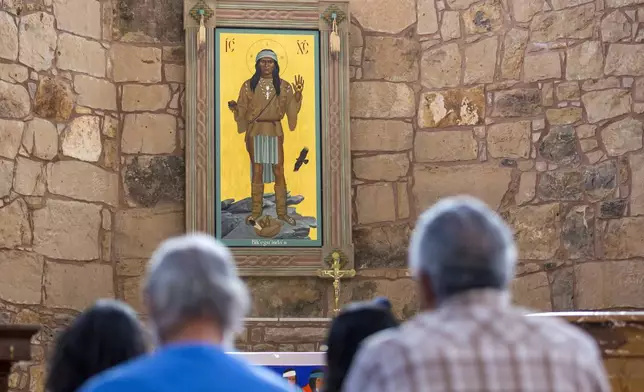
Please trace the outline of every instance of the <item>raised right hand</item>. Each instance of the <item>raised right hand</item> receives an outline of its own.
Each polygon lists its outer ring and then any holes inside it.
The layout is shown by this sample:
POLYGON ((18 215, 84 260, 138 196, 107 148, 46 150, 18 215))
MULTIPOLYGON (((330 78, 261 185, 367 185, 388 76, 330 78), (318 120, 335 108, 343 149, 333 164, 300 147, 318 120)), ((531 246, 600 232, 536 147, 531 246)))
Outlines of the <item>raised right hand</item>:
POLYGON ((238 104, 233 100, 232 100, 228 102, 228 107, 232 112, 236 112, 238 104))

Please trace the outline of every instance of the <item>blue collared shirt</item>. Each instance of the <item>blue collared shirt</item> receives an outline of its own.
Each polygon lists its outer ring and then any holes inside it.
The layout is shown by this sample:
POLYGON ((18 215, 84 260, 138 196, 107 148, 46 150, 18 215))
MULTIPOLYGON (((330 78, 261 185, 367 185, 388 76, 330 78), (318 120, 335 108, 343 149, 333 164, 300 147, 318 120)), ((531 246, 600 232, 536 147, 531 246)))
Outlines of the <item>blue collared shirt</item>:
POLYGON ((268 370, 227 354, 220 347, 199 343, 174 344, 163 347, 153 353, 110 369, 92 378, 78 392, 176 392, 180 391, 191 392, 217 392, 250 391, 283 392, 293 391, 288 384, 277 375, 268 370))

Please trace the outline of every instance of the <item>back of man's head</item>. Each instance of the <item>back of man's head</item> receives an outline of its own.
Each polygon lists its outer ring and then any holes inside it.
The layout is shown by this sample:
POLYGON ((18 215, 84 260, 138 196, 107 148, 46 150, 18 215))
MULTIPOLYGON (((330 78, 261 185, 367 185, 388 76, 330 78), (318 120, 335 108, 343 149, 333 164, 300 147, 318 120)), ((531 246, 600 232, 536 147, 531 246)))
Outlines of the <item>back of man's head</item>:
POLYGON ((477 199, 465 196, 445 198, 437 203, 420 217, 410 243, 409 262, 412 273, 417 278, 424 276, 430 280, 434 298, 440 302, 454 295, 474 289, 483 289, 487 288, 506 290, 513 276, 516 257, 516 250, 511 231, 498 215, 477 199))
POLYGON ((250 300, 246 286, 238 276, 232 255, 228 249, 209 236, 198 234, 191 234, 167 240, 160 246, 151 258, 144 287, 144 296, 157 337, 162 342, 166 342, 191 323, 206 320, 221 332, 224 343, 230 344, 235 334, 243 325, 243 319, 249 310, 250 300))

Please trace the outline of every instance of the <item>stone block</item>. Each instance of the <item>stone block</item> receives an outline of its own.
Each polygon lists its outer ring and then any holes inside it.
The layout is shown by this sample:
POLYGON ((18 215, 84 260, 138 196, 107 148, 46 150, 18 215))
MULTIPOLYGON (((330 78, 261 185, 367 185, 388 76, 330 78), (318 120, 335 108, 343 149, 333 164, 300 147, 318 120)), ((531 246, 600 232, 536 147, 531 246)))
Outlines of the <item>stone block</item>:
POLYGON ((42 78, 39 82, 34 101, 34 112, 40 117, 58 122, 66 122, 71 115, 74 102, 71 89, 66 82, 60 79, 46 78, 42 78))
POLYGON ((494 102, 492 115, 496 117, 521 117, 538 115, 542 113, 542 99, 541 92, 537 89, 516 89, 512 90, 501 91, 494 94, 494 102))
POLYGON ((34 250, 38 253, 53 259, 74 260, 95 260, 99 258, 99 231, 101 224, 100 206, 73 201, 65 201, 53 199, 48 199, 45 207, 33 212, 34 241, 34 250))
POLYGON ((356 198, 357 224, 368 224, 372 223, 393 221, 396 219, 395 212, 394 191, 391 183, 378 183, 374 184, 364 185, 357 186, 356 198))
POLYGON ((265 328, 265 341, 271 343, 286 343, 293 342, 291 343, 310 342, 315 342, 313 343, 323 342, 326 338, 327 332, 327 328, 303 327, 298 328, 265 328))
POLYGON ((365 180, 380 181, 395 181, 402 177, 406 177, 410 164, 407 153, 399 153, 397 154, 383 154, 379 155, 354 158, 352 167, 356 178, 365 180))
POLYGON ((631 182, 632 184, 630 198, 630 212, 632 216, 644 215, 644 153, 634 153, 629 155, 629 165, 631 172, 631 182))
POLYGON ((518 206, 526 204, 534 199, 536 192, 537 172, 526 172, 521 174, 520 183, 519 188, 515 197, 515 201, 518 206))
POLYGON ((414 147, 414 157, 417 162, 464 161, 477 159, 478 153, 478 146, 471 130, 464 131, 417 132, 414 147))
POLYGON ((558 200, 571 201, 580 201, 583 197, 583 177, 581 173, 574 171, 555 171, 551 172, 546 172, 541 174, 537 189, 537 194, 541 200, 550 201, 558 200))
POLYGON ((2 63, 0 66, 0 79, 10 83, 16 83, 18 84, 23 83, 27 80, 29 76, 29 72, 27 68, 23 66, 16 64, 8 64, 2 63))
POLYGON ((102 149, 100 134, 100 118, 96 116, 82 116, 75 118, 64 132, 62 138, 62 149, 63 155, 85 161, 90 162, 97 162, 101 155, 102 149))
POLYGON ((601 23, 601 34, 603 42, 617 42, 625 38, 631 37, 631 24, 626 16, 620 10, 616 10, 604 17, 601 23))
POLYGON ((181 83, 185 83, 185 68, 183 65, 169 64, 164 64, 164 71, 165 81, 168 82, 181 83))
POLYGON ((603 234, 601 241, 606 259, 625 259, 644 256, 644 243, 640 240, 644 227, 644 218, 640 217, 632 217, 616 220, 609 220, 603 234))
POLYGON ((457 43, 451 43, 423 52, 420 65, 421 69, 421 83, 423 87, 431 89, 438 89, 448 87, 455 87, 460 84, 461 76, 461 67, 462 57, 457 43))
POLYGON ((578 45, 571 47, 566 50, 567 59, 566 72, 566 79, 572 80, 597 79, 603 77, 603 67, 604 57, 601 42, 597 41, 586 41, 578 45))
POLYGON ((114 43, 110 50, 110 55, 113 65, 113 76, 115 82, 132 82, 155 83, 161 81, 162 52, 161 49, 152 47, 143 47, 120 43, 114 43))
POLYGON ((549 260, 553 258, 559 248, 561 227, 560 205, 557 203, 532 206, 525 206, 511 209, 502 213, 502 215, 513 229, 517 246, 519 253, 519 259, 526 259, 549 260))
POLYGON ((133 206, 153 207, 161 202, 176 204, 183 204, 185 196, 185 168, 183 156, 136 156, 126 158, 123 173, 123 187, 128 203, 133 206))
POLYGON ((123 86, 122 106, 122 110, 127 112, 140 111, 155 111, 163 109, 167 107, 172 96, 171 91, 168 85, 136 85, 132 84, 123 86))
POLYGON ((46 294, 44 300, 45 305, 57 308, 66 308, 80 311, 91 305, 99 298, 114 298, 115 294, 113 283, 113 271, 111 265, 91 263, 82 265, 66 264, 51 262, 47 262, 44 283, 46 294))
POLYGON ((2 81, 0 81, 0 117, 15 119, 20 119, 27 116, 31 110, 31 103, 29 94, 23 86, 2 81))
POLYGON ((10 249, 14 248, 30 246, 32 241, 32 234, 29 219, 29 214, 28 207, 24 200, 20 199, 16 199, 11 203, 0 208, 0 248, 10 249))
POLYGON ((84 201, 97 202, 105 203, 116 207, 118 203, 118 175, 104 170, 91 164, 85 162, 65 160, 67 161, 59 161, 48 165, 47 170, 48 189, 50 193, 84 201))
POLYGON ((588 80, 583 82, 582 87, 582 91, 593 91, 606 89, 619 88, 621 87, 621 83, 618 77, 608 77, 595 80, 588 80))
POLYGON ((144 304, 142 296, 141 279, 139 278, 129 278, 123 280, 120 285, 120 290, 123 296, 123 300, 139 312, 142 313, 146 310, 144 304))
POLYGON ((461 37, 461 26, 459 13, 455 11, 444 11, 441 23, 440 33, 443 41, 448 41, 453 39, 457 39, 461 37))
POLYGON ((324 303, 326 299, 326 289, 329 283, 317 278, 278 278, 250 277, 245 279, 249 289, 253 303, 250 317, 322 317, 324 310, 324 303))
MULTIPOLYGON (((504 47, 501 63, 501 74, 504 79, 518 79, 520 76, 524 60, 524 55, 529 36, 529 32, 524 30, 513 28, 506 33, 504 40, 503 49, 504 47)), ((522 2, 523 4, 524 0, 516 0, 522 2)))
POLYGON ((510 183, 511 177, 511 168, 488 164, 478 165, 446 166, 438 167, 415 165, 413 169, 413 181, 412 192, 414 209, 418 214, 444 197, 466 194, 479 198, 493 209, 498 209, 510 183))
POLYGON ((604 71, 606 75, 627 76, 640 76, 644 75, 644 45, 640 44, 620 44, 614 43, 609 46, 604 71))
POLYGON ((46 173, 44 164, 41 162, 22 157, 18 157, 16 161, 16 169, 13 184, 13 189, 16 193, 27 196, 44 196, 46 189, 46 173))
POLYGON ((621 307, 628 307, 641 308, 644 304, 644 264, 637 260, 631 261, 608 261, 581 263, 575 266, 575 294, 576 308, 592 310, 621 307))
POLYGON ((584 188, 590 199, 594 201, 602 199, 614 193, 618 183, 617 172, 617 168, 614 161, 606 161, 594 166, 588 166, 583 169, 584 183, 584 188))
POLYGON ((481 87, 466 89, 456 89, 438 92, 427 92, 421 94, 418 112, 418 125, 422 128, 440 128, 458 126, 478 125, 483 124, 485 111, 485 100, 484 89, 481 87))
POLYGON ((546 117, 551 125, 562 125, 573 124, 581 120, 582 120, 583 110, 582 108, 574 107, 564 107, 566 108, 548 109, 546 112, 546 117))
POLYGON ((577 150, 576 132, 572 126, 562 126, 560 127, 552 127, 546 136, 542 140, 538 148, 539 154, 542 157, 551 162, 561 164, 568 164, 577 161, 579 157, 577 150))
POLYGON ((51 68, 54 55, 57 45, 57 35, 54 26, 55 18, 51 15, 44 12, 27 14, 20 18, 19 29, 20 50, 19 59, 21 63, 38 71, 43 71, 51 68))
POLYGON ((418 80, 419 69, 420 45, 417 40, 405 37, 396 37, 366 36, 364 42, 364 54, 362 67, 363 77, 366 79, 382 79, 392 82, 412 82, 418 80))
POLYGON ((580 90, 578 82, 562 82, 564 83, 557 84, 555 89, 556 93, 557 100, 561 101, 580 100, 580 90))
POLYGON ((101 5, 99 1, 95 0, 53 0, 54 12, 57 23, 57 27, 61 30, 83 36, 101 40, 101 29, 102 25, 101 16, 101 5))
POLYGON ((543 7, 543 2, 540 0, 512 0, 512 15, 516 21, 522 23, 531 21, 534 15, 542 11, 543 7))
POLYGON ((450 9, 459 10, 464 10, 468 8, 473 4, 477 2, 479 0, 446 0, 447 5, 449 5, 450 9))
POLYGON ((642 139, 644 132, 644 125, 640 120, 628 117, 611 124, 602 129, 600 133, 602 141, 609 156, 617 156, 622 155, 630 151, 635 151, 642 148, 642 139))
POLYGON ((106 77, 106 51, 98 42, 89 40, 73 35, 66 33, 61 33, 58 38, 57 63, 58 68, 71 71, 85 73, 97 77, 106 77))
POLYGON ((15 159, 20 147, 24 129, 24 123, 19 121, 5 120, 0 119, 0 128, 3 132, 0 132, 0 157, 11 159, 15 159))
POLYGON ((498 38, 496 37, 490 37, 469 45, 465 49, 465 65, 464 84, 468 85, 471 84, 490 83, 494 81, 495 68, 496 64, 498 44, 498 38))
POLYGON ((27 150, 36 157, 45 160, 50 160, 58 155, 58 133, 54 124, 49 121, 37 118, 34 119, 26 123, 25 132, 23 138, 23 146, 27 144, 31 147, 27 150))
POLYGON ((533 311, 540 311, 544 312, 551 311, 552 307, 550 287, 546 272, 538 272, 532 274, 516 278, 511 283, 511 288, 513 302, 520 306, 524 307, 533 311))
POLYGON ((561 268, 549 272, 549 276, 548 276, 551 288, 552 296, 553 311, 570 311, 575 310, 574 303, 574 268, 561 268))
POLYGON ((114 250, 116 259, 131 258, 149 258, 160 243, 167 239, 185 233, 185 220, 183 212, 174 208, 156 208, 154 209, 137 209, 117 210, 114 221, 114 250))
POLYGON ((533 18, 530 25, 531 37, 532 42, 548 42, 563 38, 572 39, 584 39, 591 38, 593 30, 596 24, 594 4, 587 4, 551 12, 547 12, 536 14, 533 18))
MULTIPOLYGON (((401 0, 397 2, 396 7, 391 7, 388 0, 353 0, 351 4, 352 16, 354 16, 365 30, 386 33, 395 34, 399 33, 417 21, 416 12, 416 0, 401 0)), ((421 18, 422 22, 420 26, 418 26, 419 34, 428 34, 427 30, 432 30, 431 15, 426 15, 421 18)), ((429 5, 424 3, 425 0, 421 0, 418 5, 420 9, 430 10, 429 5)), ((436 33, 437 26, 433 29, 436 33)))
POLYGON ((20 251, 0 250, 0 268, 3 272, 0 276, 0 296, 6 301, 17 304, 22 304, 39 305, 41 302, 43 268, 44 262, 42 257, 34 253, 20 251))
POLYGON ((6 160, 0 159, 0 198, 4 198, 4 197, 9 195, 12 188, 14 169, 14 162, 6 160))
MULTIPOLYGON (((345 283, 345 288, 341 294, 341 303, 347 303, 351 301, 368 301, 378 296, 384 296, 389 299, 392 305, 392 310, 397 319, 402 320, 410 319, 417 314, 419 310, 420 300, 418 294, 419 290, 416 284, 413 280, 406 278, 402 278, 394 280, 382 279, 353 280, 349 283, 345 283)), ((327 305, 331 310, 333 307, 332 303, 333 299, 332 290, 329 289, 327 305)))
POLYGON ((411 123, 395 120, 363 120, 355 119, 351 121, 351 147, 352 151, 403 151, 411 149, 413 145, 413 127, 411 123))
POLYGON ((153 154, 172 153, 176 148, 176 125, 177 121, 175 117, 167 114, 160 114, 143 113, 139 114, 127 114, 125 117, 121 145, 121 152, 127 154, 153 154))
POLYGON ((628 113, 631 111, 632 100, 630 91, 625 89, 609 89, 589 92, 582 95, 582 101, 584 105, 587 116, 588 122, 592 124, 628 113))
POLYGON ((74 83, 74 89, 78 95, 77 102, 80 105, 97 109, 101 109, 113 111, 117 110, 116 86, 112 83, 106 80, 94 78, 89 76, 79 74, 75 76, 74 83))
POLYGON ((591 258, 594 256, 594 213, 592 208, 588 206, 578 206, 572 208, 565 217, 562 229, 562 237, 565 249, 568 251, 568 255, 570 259, 591 258))
POLYGON ((499 30, 503 23, 503 9, 500 1, 494 0, 490 0, 480 3, 474 4, 462 13, 465 30, 468 35, 478 34, 482 34, 499 30))
POLYGON ((417 22, 417 34, 421 35, 428 34, 435 34, 438 30, 438 17, 435 2, 432 0, 417 0, 417 7, 416 12, 418 21, 417 22))
POLYGON ((557 78, 561 78, 562 72, 561 64, 559 54, 558 52, 543 52, 536 54, 526 56, 524 60, 524 80, 527 82, 532 82, 549 79, 557 78))
POLYGON ((405 219, 409 218, 410 212, 410 206, 408 194, 408 184, 405 182, 400 182, 396 184, 397 190, 396 189, 397 195, 397 208, 398 206, 397 217, 400 219, 405 219))
POLYGON ((351 84, 350 99, 351 117, 376 118, 389 118, 412 117, 415 111, 415 94, 413 90, 405 84, 384 82, 367 81, 363 82, 355 82, 351 84))
POLYGON ((518 122, 494 124, 488 128, 487 145, 487 150, 489 155, 494 158, 529 158, 531 145, 531 121, 518 121, 518 122))
POLYGON ((2 37, 0 48, 0 58, 8 60, 15 61, 18 57, 18 52, 19 48, 18 41, 18 28, 14 19, 8 12, 0 12, 0 37, 2 37))
POLYGON ((372 227, 355 228, 353 234, 355 253, 355 260, 356 268, 362 269, 377 268, 405 268, 407 264, 407 251, 411 229, 407 224, 401 224, 372 227))

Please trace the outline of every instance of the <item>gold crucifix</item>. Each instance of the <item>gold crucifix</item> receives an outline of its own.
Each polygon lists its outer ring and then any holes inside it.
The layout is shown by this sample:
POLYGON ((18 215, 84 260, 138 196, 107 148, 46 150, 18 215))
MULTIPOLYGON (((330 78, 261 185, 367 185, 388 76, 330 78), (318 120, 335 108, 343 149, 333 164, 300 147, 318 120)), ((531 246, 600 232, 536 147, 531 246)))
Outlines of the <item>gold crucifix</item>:
POLYGON ((339 251, 335 251, 331 254, 329 265, 330 269, 326 270, 318 270, 317 273, 320 278, 333 278, 334 296, 334 310, 335 314, 339 313, 340 289, 340 280, 343 278, 350 278, 355 277, 356 273, 355 269, 346 270, 342 270, 343 264, 344 264, 341 259, 341 255, 339 251))

